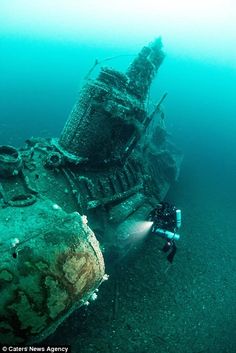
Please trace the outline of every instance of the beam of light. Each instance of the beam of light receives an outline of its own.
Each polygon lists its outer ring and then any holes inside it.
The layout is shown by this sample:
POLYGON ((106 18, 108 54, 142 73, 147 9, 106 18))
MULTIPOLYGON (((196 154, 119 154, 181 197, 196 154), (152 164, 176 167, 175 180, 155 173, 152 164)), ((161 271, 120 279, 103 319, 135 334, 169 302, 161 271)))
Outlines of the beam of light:
POLYGON ((149 234, 151 230, 153 223, 152 221, 139 221, 135 222, 132 222, 129 224, 126 223, 125 227, 125 231, 127 239, 130 238, 132 242, 137 242, 145 240, 145 239, 149 234))
POLYGON ((142 239, 147 237, 147 236, 150 232, 153 225, 153 222, 151 221, 146 221, 140 222, 142 221, 138 222, 137 221, 136 228, 136 233, 135 233, 137 238, 142 239))
POLYGON ((128 0, 41 0, 37 1, 27 0, 0 0, 0 31, 22 35, 81 41, 93 41, 99 43, 116 45, 120 44, 138 48, 145 43, 160 35, 163 37, 168 49, 176 51, 183 54, 188 53, 202 56, 207 55, 222 57, 222 53, 226 54, 229 50, 231 59, 236 60, 235 46, 236 32, 235 27, 236 5, 235 0, 155 0, 128 0))

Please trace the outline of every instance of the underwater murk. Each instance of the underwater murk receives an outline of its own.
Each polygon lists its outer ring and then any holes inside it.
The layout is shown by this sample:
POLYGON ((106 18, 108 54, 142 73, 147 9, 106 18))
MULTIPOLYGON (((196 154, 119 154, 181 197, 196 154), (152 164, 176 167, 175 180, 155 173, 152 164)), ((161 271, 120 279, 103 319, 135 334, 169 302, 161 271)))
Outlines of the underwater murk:
MULTIPOLYGON (((189 22, 178 22, 175 17, 183 19, 183 10, 188 11, 193 25, 197 23, 185 1, 180 1, 174 17, 159 4, 159 28, 155 20, 153 4, 142 5, 111 2, 109 6, 105 0, 94 6, 89 18, 86 5, 79 10, 73 1, 59 1, 58 8, 45 1, 34 7, 26 1, 3 2, 1 6, 0 110, 0 342, 2 351, 80 352, 87 353, 135 352, 224 353, 236 351, 236 309, 235 305, 236 281, 236 224, 235 211, 236 143, 235 54, 232 41, 234 25, 230 22, 234 7, 228 0, 223 7, 220 0, 215 5, 215 14, 205 10, 205 17, 199 17, 198 39, 189 22), (211 34, 209 23, 216 32, 220 21, 226 19, 224 31, 211 34), (219 41, 209 39, 218 34, 219 41)), ((193 10, 200 16, 207 3, 193 10)))

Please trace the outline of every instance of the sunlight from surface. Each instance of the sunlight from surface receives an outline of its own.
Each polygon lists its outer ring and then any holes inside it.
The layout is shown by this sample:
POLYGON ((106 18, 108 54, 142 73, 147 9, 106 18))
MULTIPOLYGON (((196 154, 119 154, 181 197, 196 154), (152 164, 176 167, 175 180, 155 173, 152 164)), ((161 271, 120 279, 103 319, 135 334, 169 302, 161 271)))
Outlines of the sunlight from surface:
POLYGON ((22 35, 84 42, 89 41, 104 45, 119 45, 137 48, 160 34, 163 38, 168 50, 184 55, 209 56, 217 58, 231 58, 233 62, 236 58, 235 48, 236 30, 235 20, 236 16, 236 2, 232 0, 178 0, 155 0, 147 0, 143 1, 133 0, 83 0, 43 0, 39 1, 25 0, 0 0, 0 32, 21 36, 22 35))

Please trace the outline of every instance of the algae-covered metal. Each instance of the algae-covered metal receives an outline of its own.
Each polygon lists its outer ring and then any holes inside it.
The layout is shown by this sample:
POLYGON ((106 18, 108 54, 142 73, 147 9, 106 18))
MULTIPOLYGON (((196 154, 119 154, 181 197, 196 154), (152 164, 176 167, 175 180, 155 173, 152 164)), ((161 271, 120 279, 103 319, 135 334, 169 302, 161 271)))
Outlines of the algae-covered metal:
POLYGON ((57 205, 48 200, 38 198, 32 204, 20 205, 23 199, 17 200, 17 204, 2 209, 0 213, 1 229, 1 235, 0 250, 1 254, 0 275, 1 294, 0 307, 0 342, 12 344, 12 342, 19 343, 38 340, 46 336, 56 328, 69 313, 86 302, 101 282, 104 275, 104 263, 99 246, 94 234, 77 212, 69 214, 64 211, 57 205))
POLYGON ((181 155, 170 141, 163 123, 163 115, 159 116, 161 103, 165 97, 149 112, 146 100, 151 82, 164 58, 160 39, 143 48, 126 73, 121 73, 109 68, 103 68, 97 79, 88 79, 71 113, 59 139, 31 138, 19 149, 9 146, 0 146, 0 250, 1 254, 0 273, 0 343, 17 343, 34 342, 47 336, 76 308, 86 303, 103 280, 105 272, 104 265, 104 257, 107 267, 112 262, 124 256, 132 247, 136 247, 137 222, 144 219, 156 202, 162 200, 171 184, 178 176, 181 155), (130 231, 134 224, 136 231, 130 231))

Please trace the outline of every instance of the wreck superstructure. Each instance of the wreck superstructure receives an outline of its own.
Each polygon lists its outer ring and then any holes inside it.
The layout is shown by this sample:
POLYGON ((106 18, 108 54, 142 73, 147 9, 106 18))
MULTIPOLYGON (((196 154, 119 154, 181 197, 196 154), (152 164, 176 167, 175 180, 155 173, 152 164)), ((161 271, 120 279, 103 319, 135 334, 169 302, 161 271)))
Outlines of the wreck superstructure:
POLYGON ((0 227, 1 231, 0 248, 2 259, 0 267, 0 341, 4 343, 17 343, 34 342, 48 336, 72 311, 95 297, 96 290, 106 277, 104 261, 114 261, 125 255, 136 242, 135 238, 137 231, 130 231, 137 222, 144 219, 152 206, 164 197, 171 183, 177 178, 181 156, 169 141, 163 125, 155 123, 150 130, 150 123, 159 112, 160 103, 152 113, 148 113, 146 100, 152 81, 164 58, 160 38, 148 46, 144 47, 125 73, 118 72, 110 68, 102 68, 98 78, 87 80, 62 132, 59 139, 32 138, 26 141, 25 146, 19 149, 9 146, 0 146, 0 227))

